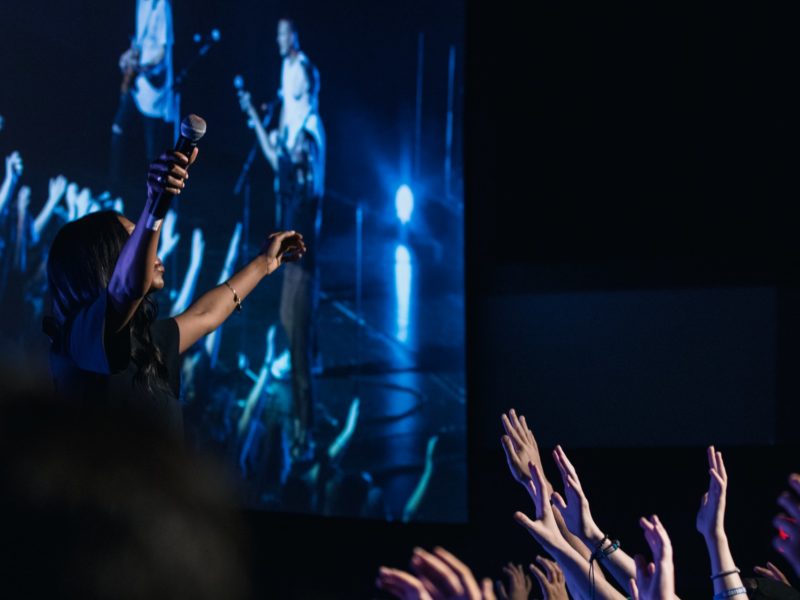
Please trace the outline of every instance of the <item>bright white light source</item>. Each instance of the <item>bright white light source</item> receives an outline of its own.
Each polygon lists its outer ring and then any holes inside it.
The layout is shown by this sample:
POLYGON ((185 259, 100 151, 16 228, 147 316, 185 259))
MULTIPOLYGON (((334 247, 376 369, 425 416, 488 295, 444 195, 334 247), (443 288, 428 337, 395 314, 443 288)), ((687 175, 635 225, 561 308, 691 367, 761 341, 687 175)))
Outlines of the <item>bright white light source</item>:
POLYGON ((397 190, 395 200, 396 214, 401 223, 406 224, 409 222, 414 208, 414 197, 409 185, 402 184, 397 190))
POLYGON ((412 275, 412 265, 411 256, 408 249, 404 245, 400 244, 396 247, 395 254, 395 286, 397 306, 396 323, 396 337, 399 341, 404 342, 408 341, 412 275))

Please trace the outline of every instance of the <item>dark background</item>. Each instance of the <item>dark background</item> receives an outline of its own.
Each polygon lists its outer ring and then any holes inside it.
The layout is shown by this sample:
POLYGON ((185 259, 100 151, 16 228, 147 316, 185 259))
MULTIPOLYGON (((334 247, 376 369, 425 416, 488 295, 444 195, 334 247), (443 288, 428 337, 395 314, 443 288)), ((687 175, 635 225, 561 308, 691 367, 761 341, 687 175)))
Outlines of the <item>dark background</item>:
MULTIPOLYGON (((570 451, 601 527, 620 539, 628 552, 645 550, 637 518, 657 511, 671 533, 676 554, 677 592, 684 598, 710 593, 707 558, 700 536, 694 532, 694 513, 708 480, 703 444, 697 443, 705 423, 732 436, 723 448, 730 476, 728 532, 737 564, 745 573, 769 559, 785 566, 770 548, 774 500, 796 463, 798 298, 794 204, 798 96, 795 83, 797 13, 784 5, 687 3, 491 3, 469 3, 466 8, 465 127, 467 311, 470 454, 469 524, 462 526, 414 526, 251 513, 253 572, 263 597, 316 598, 370 597, 378 564, 405 565, 413 545, 444 544, 470 563, 478 574, 497 576, 506 560, 531 561, 536 546, 510 519, 516 509, 530 510, 529 500, 509 479, 499 445, 499 411, 516 405, 543 439, 565 439, 587 419, 579 404, 547 422, 538 417, 543 400, 511 367, 525 360, 529 346, 524 334, 508 335, 508 327, 525 322, 541 294, 620 292, 633 299, 639 291, 699 290, 703 298, 738 290, 768 298, 751 305, 745 319, 774 331, 773 362, 760 371, 773 376, 771 442, 745 446, 736 441, 751 439, 741 415, 733 410, 708 411, 686 446, 679 429, 664 447, 621 448, 613 441, 570 451)), ((37 50, 28 75, 50 89, 110 96, 85 103, 86 121, 98 123, 86 137, 88 146, 104 145, 110 117, 114 91, 97 82, 116 79, 116 60, 129 28, 108 32, 108 24, 132 21, 132 10, 119 15, 117 5, 96 6, 97 22, 84 23, 70 4, 26 8, 15 34, 1 40, 4 71, 21 58, 20 40, 45 41, 54 53, 37 50), (96 77, 76 80, 63 27, 84 30, 98 57, 96 77)), ((57 158, 69 153, 61 135, 43 136, 43 127, 31 125, 60 107, 46 93, 36 101, 19 97, 5 84, 0 93, 9 128, 22 127, 28 148, 43 146, 57 158)), ((334 18, 370 19, 387 11, 386 5, 330 3, 326 14, 298 18, 309 53, 320 57, 324 94, 343 93, 325 73, 324 56, 313 50, 315 28, 330 32, 334 18)), ((269 95, 277 75, 277 59, 259 85, 256 55, 272 57, 272 15, 264 12, 264 40, 258 32, 238 36, 237 43, 249 44, 255 65, 242 73, 257 93, 269 95)), ((613 415, 619 432, 666 434, 658 420, 643 421, 624 412, 613 415)), ((218 19, 233 19, 256 2, 216 5, 218 19)), ((391 13, 400 32, 408 25, 396 14, 414 15, 413 4, 391 13)), ((227 74, 215 84, 234 101, 227 74)), ((381 76, 379 71, 352 68, 351 76, 381 76)), ((234 104, 226 117, 242 129, 234 104)), ((438 12, 438 2, 418 10, 438 12)), ((434 18, 450 24, 450 12, 434 18)), ((413 85, 413 59, 408 67, 413 85)))

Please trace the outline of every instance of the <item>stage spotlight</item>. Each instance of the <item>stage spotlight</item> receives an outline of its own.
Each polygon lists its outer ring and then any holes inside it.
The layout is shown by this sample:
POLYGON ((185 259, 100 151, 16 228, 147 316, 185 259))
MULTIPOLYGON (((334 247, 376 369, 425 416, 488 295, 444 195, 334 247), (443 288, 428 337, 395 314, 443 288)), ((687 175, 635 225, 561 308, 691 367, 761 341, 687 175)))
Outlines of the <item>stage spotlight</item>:
POLYGON ((397 190, 395 198, 395 206, 397 216, 401 223, 405 225, 409 222, 414 209, 414 197, 409 185, 403 184, 397 190))

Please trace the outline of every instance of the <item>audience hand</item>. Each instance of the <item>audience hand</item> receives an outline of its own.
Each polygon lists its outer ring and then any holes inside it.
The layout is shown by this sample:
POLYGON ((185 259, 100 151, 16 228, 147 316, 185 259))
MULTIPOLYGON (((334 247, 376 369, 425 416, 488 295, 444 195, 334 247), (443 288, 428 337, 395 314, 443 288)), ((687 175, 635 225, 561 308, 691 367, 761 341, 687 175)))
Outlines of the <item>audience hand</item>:
POLYGON ((569 600, 564 574, 559 566, 555 561, 538 555, 535 560, 542 566, 544 570, 531 563, 529 568, 536 578, 541 588, 543 596, 543 600, 569 600))
POLYGON ((636 578, 630 580, 631 593, 634 600, 673 600, 675 596, 675 580, 673 558, 671 542, 665 529, 657 516, 653 515, 651 521, 642 516, 640 522, 644 535, 653 555, 653 562, 649 562, 643 555, 635 555, 636 571, 636 578))
POLYGON ((789 585, 791 584, 783 572, 774 564, 768 561, 765 567, 757 566, 754 568, 754 572, 759 575, 769 578, 784 584, 789 585))
POLYGON ((773 538, 773 547, 785 557, 794 570, 796 575, 800 576, 800 474, 795 473, 789 476, 789 484, 792 491, 783 492, 778 499, 778 504, 785 510, 785 514, 777 515, 773 521, 774 526, 789 536, 785 540, 779 534, 773 538))
POLYGON ((497 580, 496 584, 498 600, 528 600, 532 587, 532 581, 530 577, 526 575, 521 565, 517 565, 509 563, 502 569, 508 578, 508 590, 502 580, 497 580))
POLYGON ((381 567, 376 585, 385 591, 402 600, 496 600, 491 580, 485 577, 479 585, 471 571, 464 563, 443 548, 436 547, 431 554, 420 548, 415 549, 411 560, 412 574, 399 570, 381 567))
POLYGON ((554 492, 553 497, 563 517, 569 531, 582 540, 589 546, 595 544, 603 538, 603 534, 595 523, 591 514, 589 503, 583 490, 575 468, 569 460, 563 449, 559 444, 553 452, 553 457, 558 467, 563 482, 566 501, 559 493, 554 492))
MULTIPOLYGON (((537 443, 531 431, 528 427, 524 416, 518 417, 513 408, 506 414, 502 414, 501 420, 505 433, 501 439, 507 462, 513 477, 525 487, 531 478, 529 463, 537 465, 543 475, 542 462, 537 443)), ((545 478, 546 489, 550 490, 549 484, 545 478)))
POLYGON ((696 529, 708 540, 725 535, 724 520, 726 504, 727 482, 727 474, 721 452, 716 452, 712 445, 708 449, 708 456, 710 480, 708 492, 704 494, 696 520, 696 529))

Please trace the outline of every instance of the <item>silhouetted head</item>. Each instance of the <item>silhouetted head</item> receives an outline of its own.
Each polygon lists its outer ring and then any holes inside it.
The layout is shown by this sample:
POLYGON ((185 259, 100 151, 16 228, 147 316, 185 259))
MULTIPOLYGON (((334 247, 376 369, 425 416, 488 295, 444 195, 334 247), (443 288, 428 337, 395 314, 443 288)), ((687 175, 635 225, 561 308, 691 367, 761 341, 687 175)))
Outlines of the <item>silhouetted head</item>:
MULTIPOLYGON (((49 252, 47 270, 49 291, 51 296, 53 316, 45 319, 45 330, 53 342, 54 350, 62 352, 61 343, 66 325, 76 314, 106 291, 113 274, 122 249, 136 226, 121 214, 113 211, 99 211, 85 216, 63 226, 56 235, 49 252)), ((150 293, 164 288, 164 266, 158 258, 153 265, 154 275, 152 285, 130 322, 132 358, 139 368, 137 379, 149 389, 153 388, 157 379, 165 379, 165 363, 158 348, 153 344, 149 328, 158 316, 158 308, 150 293)))
MULTIPOLYGON (((66 224, 59 230, 50 248, 47 267, 49 288, 53 304, 53 314, 59 324, 63 324, 108 287, 121 251, 136 226, 123 215, 113 211, 98 211, 66 224)), ((150 292, 164 288, 164 267, 158 259, 154 265, 154 279, 150 292)))

